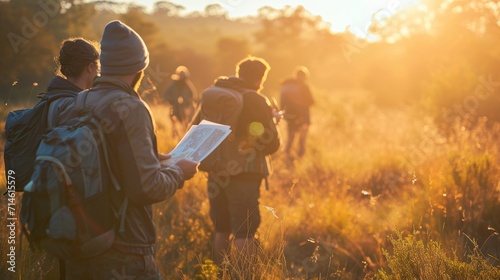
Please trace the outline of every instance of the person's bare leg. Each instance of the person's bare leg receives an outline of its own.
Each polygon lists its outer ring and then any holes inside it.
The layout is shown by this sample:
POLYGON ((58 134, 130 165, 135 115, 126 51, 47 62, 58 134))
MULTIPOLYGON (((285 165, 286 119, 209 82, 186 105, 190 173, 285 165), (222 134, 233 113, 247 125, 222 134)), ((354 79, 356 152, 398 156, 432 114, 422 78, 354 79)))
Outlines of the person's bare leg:
POLYGON ((254 238, 248 237, 250 238, 235 238, 234 243, 237 250, 237 255, 235 260, 235 264, 238 269, 238 279, 252 279, 254 275, 258 275, 258 271, 254 271, 252 268, 255 260, 254 255, 256 254, 257 250, 256 242, 254 238))
POLYGON ((289 156, 290 156, 294 140, 296 131, 290 123, 288 123, 287 126, 287 139, 285 147, 285 153, 289 156))
POLYGON ((174 116, 172 114, 170 118, 171 122, 171 126, 172 138, 174 139, 178 139, 178 132, 177 127, 178 119, 174 116))
POLYGON ((254 238, 237 238, 233 241, 240 255, 240 258, 246 259, 250 259, 251 255, 252 255, 256 253, 256 249, 255 242, 254 238))
POLYGON ((305 147, 308 130, 308 124, 303 124, 298 130, 298 143, 298 156, 301 157, 304 155, 305 151, 305 147))
POLYGON ((224 255, 228 253, 228 251, 230 243, 229 236, 230 238, 230 233, 220 232, 215 232, 214 241, 214 250, 213 254, 214 254, 213 258, 216 265, 221 265, 224 259, 224 255))

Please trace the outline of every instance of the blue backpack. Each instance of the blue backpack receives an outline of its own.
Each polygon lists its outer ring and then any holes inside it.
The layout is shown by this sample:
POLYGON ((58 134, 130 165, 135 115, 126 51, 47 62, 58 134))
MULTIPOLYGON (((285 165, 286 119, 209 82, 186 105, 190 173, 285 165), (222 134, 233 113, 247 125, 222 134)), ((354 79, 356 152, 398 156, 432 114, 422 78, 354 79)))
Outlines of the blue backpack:
POLYGON ((53 92, 44 96, 40 102, 36 104, 33 108, 16 110, 9 112, 6 119, 5 128, 6 141, 4 151, 4 158, 6 178, 14 172, 16 180, 15 183, 15 191, 23 191, 25 185, 30 181, 34 166, 37 149, 43 135, 48 128, 47 121, 51 102, 61 98, 76 97, 77 93, 71 92, 64 92, 53 92), (11 174, 6 173, 11 172, 11 174))
POLYGON ((124 231, 124 219, 128 201, 126 198, 118 210, 112 208, 110 197, 120 191, 120 187, 110 168, 107 150, 106 138, 101 127, 100 122, 95 113, 107 108, 115 99, 111 93, 107 94, 96 107, 89 107, 85 103, 90 90, 79 93, 74 105, 77 115, 64 124, 52 128, 42 139, 37 151, 33 174, 29 183, 25 187, 22 201, 21 216, 22 230, 27 237, 32 249, 41 249, 61 259, 75 259, 91 257, 100 254, 111 247, 115 239, 116 231, 124 231))

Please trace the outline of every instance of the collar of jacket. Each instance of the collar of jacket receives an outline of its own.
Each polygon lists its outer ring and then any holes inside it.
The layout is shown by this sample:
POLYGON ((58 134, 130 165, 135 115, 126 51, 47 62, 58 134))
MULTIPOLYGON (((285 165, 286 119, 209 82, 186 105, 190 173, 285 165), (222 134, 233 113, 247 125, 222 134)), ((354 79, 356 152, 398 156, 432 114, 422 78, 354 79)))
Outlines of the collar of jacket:
POLYGON ((70 82, 70 81, 59 76, 54 76, 50 81, 47 88, 47 93, 54 91, 60 91, 62 90, 76 92, 80 92, 84 89, 82 89, 70 82))
POLYGON ((94 86, 96 89, 109 87, 114 88, 114 89, 119 88, 124 91, 131 95, 141 99, 139 95, 131 86, 121 79, 115 77, 105 76, 100 76, 102 77, 97 77, 94 82, 94 86))

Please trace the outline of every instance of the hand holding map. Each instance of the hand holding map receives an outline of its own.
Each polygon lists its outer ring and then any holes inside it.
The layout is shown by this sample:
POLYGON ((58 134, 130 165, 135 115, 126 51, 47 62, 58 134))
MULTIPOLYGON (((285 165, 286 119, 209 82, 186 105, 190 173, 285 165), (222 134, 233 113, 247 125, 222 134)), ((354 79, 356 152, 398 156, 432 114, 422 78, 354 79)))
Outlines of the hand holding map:
POLYGON ((199 125, 193 125, 173 150, 170 152, 171 158, 167 160, 169 164, 184 158, 198 163, 207 157, 213 150, 219 146, 222 142, 231 132, 231 130, 229 126, 203 120, 199 125))

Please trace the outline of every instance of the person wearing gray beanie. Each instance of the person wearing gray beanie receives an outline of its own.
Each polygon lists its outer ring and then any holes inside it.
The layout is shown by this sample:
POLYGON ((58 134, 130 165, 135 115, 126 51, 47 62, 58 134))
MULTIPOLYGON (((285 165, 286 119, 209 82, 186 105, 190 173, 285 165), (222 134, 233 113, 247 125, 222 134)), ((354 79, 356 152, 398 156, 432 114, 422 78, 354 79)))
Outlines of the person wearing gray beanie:
MULTIPOLYGON (((130 27, 119 21, 112 21, 106 25, 102 36, 100 57, 101 63, 101 76, 96 78, 93 86, 84 97, 85 108, 100 108, 93 111, 94 117, 101 122, 106 141, 109 158, 109 166, 121 190, 109 189, 110 195, 109 203, 115 212, 123 214, 113 222, 118 225, 108 243, 112 247, 93 257, 81 259, 66 259, 66 280, 80 279, 106 280, 111 279, 127 279, 160 280, 161 276, 155 261, 155 243, 157 239, 155 226, 153 222, 153 204, 168 199, 184 186, 184 182, 193 177, 198 170, 198 163, 183 159, 172 163, 168 162, 169 156, 160 154, 158 150, 153 117, 148 106, 140 97, 137 90, 149 62, 149 52, 142 38, 130 27)), ((99 205, 104 208, 110 205, 99 205)))
POLYGON ((149 53, 147 47, 141 37, 131 28, 125 24, 117 20, 107 24, 104 30, 100 44, 101 44, 101 52, 100 56, 101 66, 101 71, 102 75, 119 75, 134 74, 146 69, 149 63, 149 53))

